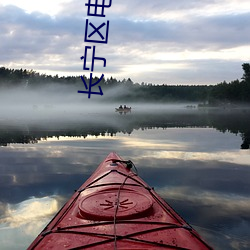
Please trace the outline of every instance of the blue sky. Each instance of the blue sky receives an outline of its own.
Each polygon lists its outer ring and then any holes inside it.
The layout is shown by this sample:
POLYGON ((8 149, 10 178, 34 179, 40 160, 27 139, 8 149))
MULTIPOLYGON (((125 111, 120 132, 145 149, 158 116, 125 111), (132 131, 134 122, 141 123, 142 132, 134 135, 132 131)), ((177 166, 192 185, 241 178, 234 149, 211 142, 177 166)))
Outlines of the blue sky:
MULTIPOLYGON (((12 68, 32 69, 41 73, 63 76, 84 74, 88 76, 90 72, 83 70, 83 62, 79 58, 84 55, 85 46, 96 45, 96 56, 103 57, 107 59, 107 65, 104 69, 100 61, 95 64, 94 74, 99 77, 103 72, 106 78, 112 76, 121 80, 129 77, 135 82, 144 82, 156 84, 215 84, 225 80, 229 81, 241 78, 243 72, 241 67, 242 63, 250 61, 250 0, 232 0, 198 0, 156 0, 152 1, 146 0, 113 0, 110 8, 105 11, 106 17, 97 19, 103 21, 110 20, 109 40, 107 44, 93 44, 84 42, 85 22, 87 15, 86 0, 55 0, 51 1, 7 0, 0 0, 0 66, 12 68)), ((97 20, 96 16, 91 20, 97 20)))

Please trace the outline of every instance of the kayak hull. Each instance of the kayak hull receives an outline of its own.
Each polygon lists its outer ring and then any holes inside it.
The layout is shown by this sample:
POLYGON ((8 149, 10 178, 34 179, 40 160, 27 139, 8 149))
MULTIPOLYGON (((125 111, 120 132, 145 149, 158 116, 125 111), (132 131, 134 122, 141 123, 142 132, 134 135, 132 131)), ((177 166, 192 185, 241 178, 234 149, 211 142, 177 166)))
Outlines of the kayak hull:
POLYGON ((89 179, 76 191, 72 197, 38 236, 28 249, 122 249, 209 249, 213 249, 203 241, 197 232, 186 222, 150 187, 130 168, 134 165, 129 161, 124 161, 115 153, 110 153, 104 161, 99 166, 89 179))

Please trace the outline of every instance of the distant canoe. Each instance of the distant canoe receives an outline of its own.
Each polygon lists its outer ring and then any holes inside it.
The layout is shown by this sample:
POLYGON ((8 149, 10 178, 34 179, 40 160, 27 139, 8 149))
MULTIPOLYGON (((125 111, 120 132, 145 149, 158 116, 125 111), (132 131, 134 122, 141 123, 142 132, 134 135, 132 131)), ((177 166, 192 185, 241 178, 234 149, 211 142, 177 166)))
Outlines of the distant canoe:
POLYGON ((128 113, 126 112, 131 112, 132 107, 131 109, 131 107, 128 107, 124 108, 115 108, 116 112, 123 112, 128 113))

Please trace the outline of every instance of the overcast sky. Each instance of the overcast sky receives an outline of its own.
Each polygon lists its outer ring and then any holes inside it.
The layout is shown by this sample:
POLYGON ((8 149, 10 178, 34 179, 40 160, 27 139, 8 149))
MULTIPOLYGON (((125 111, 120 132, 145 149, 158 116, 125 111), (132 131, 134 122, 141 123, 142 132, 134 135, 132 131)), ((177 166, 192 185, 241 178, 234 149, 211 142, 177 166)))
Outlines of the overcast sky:
MULTIPOLYGON (((129 77, 135 82, 144 82, 156 84, 215 84, 225 80, 229 81, 241 78, 243 73, 241 65, 245 62, 250 62, 250 0, 244 0, 125 0, 112 0, 112 7, 104 9, 106 17, 87 17, 87 0, 44 0, 40 1, 28 0, 0 0, 0 66, 18 69, 32 69, 41 73, 63 76, 72 75, 89 75, 90 71, 83 70, 83 62, 79 58, 84 55, 85 46, 96 46, 96 56, 106 58, 107 62, 106 68, 102 67, 102 61, 95 60, 94 74, 99 77, 103 72, 106 78, 112 76, 121 80, 129 77), (84 42, 85 24, 86 17, 98 27, 103 22, 109 21, 109 35, 107 44, 90 43, 84 42)), ((87 62, 89 67, 92 53, 88 50, 87 62)))

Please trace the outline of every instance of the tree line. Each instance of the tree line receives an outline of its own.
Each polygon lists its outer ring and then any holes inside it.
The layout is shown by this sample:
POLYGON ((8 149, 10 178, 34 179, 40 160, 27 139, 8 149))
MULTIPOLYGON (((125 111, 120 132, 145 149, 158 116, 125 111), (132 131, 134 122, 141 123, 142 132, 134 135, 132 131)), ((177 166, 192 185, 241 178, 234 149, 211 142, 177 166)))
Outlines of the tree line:
MULTIPOLYGON (((125 100, 134 101, 165 102, 180 101, 201 102, 205 105, 209 105, 213 106, 222 105, 230 103, 250 103, 250 64, 247 63, 242 64, 243 74, 242 78, 228 82, 224 81, 215 85, 170 85, 166 84, 160 85, 154 85, 150 83, 134 83, 130 78, 121 80, 111 77, 106 79, 104 78, 100 81, 99 86, 101 86, 105 97, 105 92, 107 93, 112 89, 117 88, 116 94, 112 96, 112 100, 127 101, 125 100)), ((44 86, 55 83, 67 85, 77 89, 83 88, 83 83, 80 76, 66 76, 60 77, 57 75, 54 76, 45 74, 41 74, 33 70, 19 69, 11 69, 3 67, 0 67, 0 87, 15 87, 34 88, 44 86)), ((85 76, 82 76, 88 84, 89 79, 85 76)), ((95 77, 91 82, 95 82, 99 79, 95 77)))
POLYGON ((219 104, 223 102, 226 103, 250 103, 250 65, 249 63, 245 63, 241 65, 244 72, 240 82, 240 80, 236 79, 238 80, 231 81, 230 83, 225 82, 225 81, 221 83, 214 86, 211 90, 211 92, 209 96, 209 103, 212 104, 219 104))

